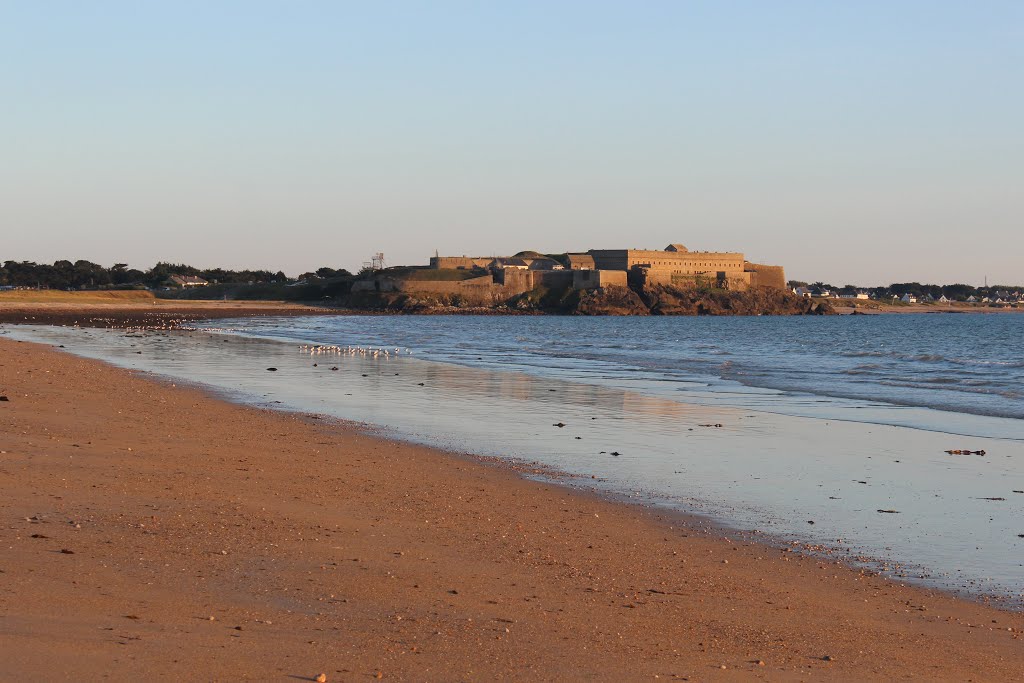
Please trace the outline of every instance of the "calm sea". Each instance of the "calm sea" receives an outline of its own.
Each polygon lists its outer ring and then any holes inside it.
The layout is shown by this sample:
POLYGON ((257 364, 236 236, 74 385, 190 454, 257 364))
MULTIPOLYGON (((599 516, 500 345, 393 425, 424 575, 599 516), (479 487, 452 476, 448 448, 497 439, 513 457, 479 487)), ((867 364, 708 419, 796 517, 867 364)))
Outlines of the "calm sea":
POLYGON ((816 317, 703 317, 601 318, 579 317, 369 317, 265 318, 216 324, 249 335, 332 344, 411 349, 424 359, 484 368, 520 371, 538 376, 612 385, 687 401, 761 408, 786 414, 822 416, 950 431, 969 435, 1024 439, 1024 315, 931 314, 816 317))

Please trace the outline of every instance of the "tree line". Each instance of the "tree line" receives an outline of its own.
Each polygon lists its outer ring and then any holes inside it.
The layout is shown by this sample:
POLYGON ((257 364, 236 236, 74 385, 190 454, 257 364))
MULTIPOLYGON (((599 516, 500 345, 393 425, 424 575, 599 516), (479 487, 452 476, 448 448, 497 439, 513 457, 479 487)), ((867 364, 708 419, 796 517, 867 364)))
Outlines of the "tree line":
POLYGON ((916 282, 896 283, 879 287, 859 287, 849 284, 838 286, 823 282, 809 283, 795 280, 788 283, 791 288, 806 287, 814 291, 828 291, 841 294, 867 293, 874 298, 882 300, 909 294, 920 299, 926 296, 937 299, 943 296, 953 301, 964 301, 973 296, 979 298, 990 296, 997 292, 1024 293, 1024 286, 996 285, 980 287, 959 283, 947 285, 924 284, 916 282))
POLYGON ((7 261, 0 265, 0 286, 60 289, 75 289, 158 288, 166 285, 172 275, 196 276, 216 284, 248 284, 289 283, 302 280, 327 279, 351 276, 348 270, 323 267, 315 271, 304 273, 297 278, 290 278, 281 271, 275 272, 267 270, 234 270, 219 268, 201 269, 189 265, 160 262, 146 271, 130 268, 127 264, 119 263, 108 268, 85 260, 74 261, 59 260, 51 264, 39 264, 27 261, 7 261))

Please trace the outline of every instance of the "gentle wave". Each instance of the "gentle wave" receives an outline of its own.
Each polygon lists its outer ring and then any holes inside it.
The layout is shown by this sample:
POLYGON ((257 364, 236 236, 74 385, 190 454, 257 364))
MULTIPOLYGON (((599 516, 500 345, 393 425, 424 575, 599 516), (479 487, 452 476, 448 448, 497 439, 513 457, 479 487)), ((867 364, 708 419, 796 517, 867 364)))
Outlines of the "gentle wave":
MULTIPOLYGON (((327 343, 410 347, 425 359, 595 382, 627 381, 633 390, 657 393, 659 385, 674 386, 689 383, 702 387, 709 402, 741 389, 747 397, 754 390, 852 400, 859 400, 954 413, 1024 420, 1024 398, 1016 388, 1024 385, 1024 360, 1020 351, 1024 337, 1024 315, 980 316, 874 316, 859 318, 698 318, 416 317, 389 316, 251 320, 239 325, 250 333, 327 343)), ((947 420, 937 415, 936 425, 947 420)))

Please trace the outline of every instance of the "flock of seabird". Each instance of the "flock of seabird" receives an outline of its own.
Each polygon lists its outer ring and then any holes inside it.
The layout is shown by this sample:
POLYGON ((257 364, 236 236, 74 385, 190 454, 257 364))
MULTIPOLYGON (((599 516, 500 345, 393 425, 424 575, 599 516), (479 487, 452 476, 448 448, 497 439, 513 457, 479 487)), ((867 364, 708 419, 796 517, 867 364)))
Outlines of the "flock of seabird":
POLYGON ((413 354, 410 349, 403 349, 396 347, 393 349, 352 346, 347 346, 343 347, 334 345, 300 345, 298 348, 300 352, 307 353, 312 356, 319 355, 338 355, 357 356, 377 358, 389 358, 393 356, 397 357, 402 354, 413 354))

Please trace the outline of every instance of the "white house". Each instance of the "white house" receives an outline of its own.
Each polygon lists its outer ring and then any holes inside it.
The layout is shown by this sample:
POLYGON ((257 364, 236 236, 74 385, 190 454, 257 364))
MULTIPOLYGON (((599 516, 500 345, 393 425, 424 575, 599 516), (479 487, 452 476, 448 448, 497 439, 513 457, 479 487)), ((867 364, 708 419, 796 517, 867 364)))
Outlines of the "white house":
POLYGON ((196 276, 182 275, 173 275, 168 279, 173 285, 184 288, 206 286, 209 284, 207 280, 196 276))
POLYGON ((917 298, 913 295, 908 292, 903 295, 900 299, 901 302, 906 303, 917 303, 917 298))

